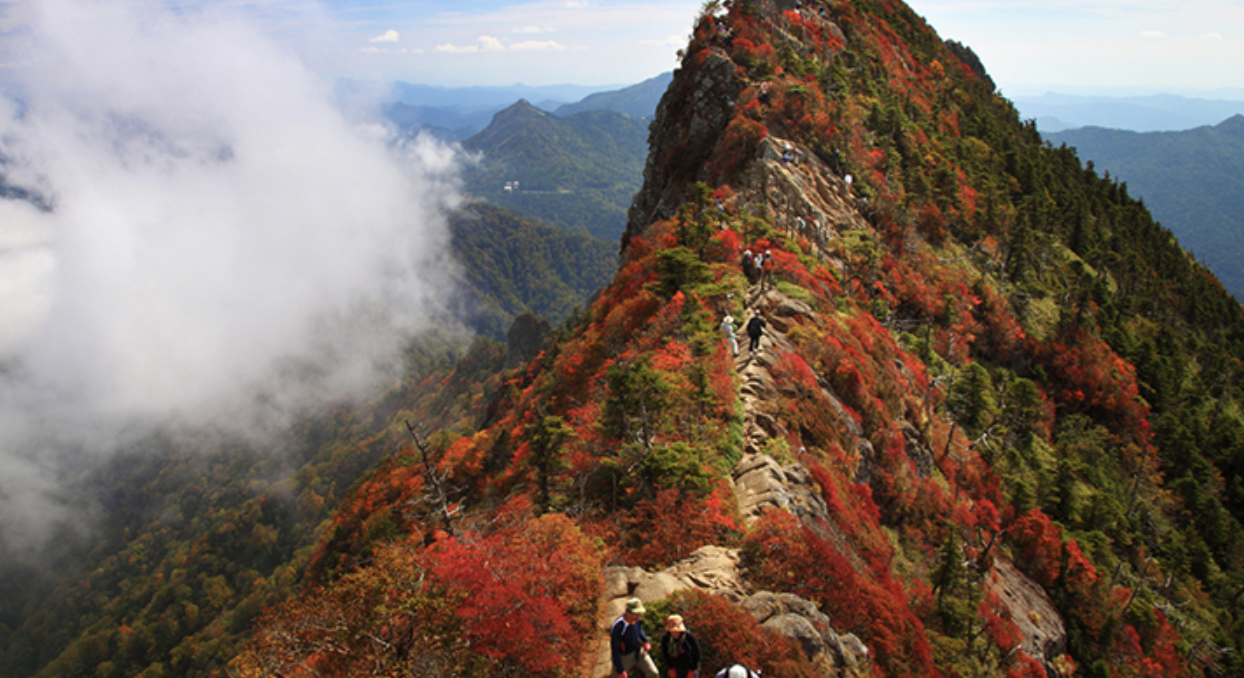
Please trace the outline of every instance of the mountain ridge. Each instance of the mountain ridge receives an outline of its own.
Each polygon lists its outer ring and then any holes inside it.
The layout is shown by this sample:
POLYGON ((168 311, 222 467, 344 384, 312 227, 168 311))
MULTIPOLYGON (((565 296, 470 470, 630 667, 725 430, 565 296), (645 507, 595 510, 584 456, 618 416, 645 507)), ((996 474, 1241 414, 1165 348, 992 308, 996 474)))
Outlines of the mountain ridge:
POLYGON ((605 642, 596 630, 628 594, 644 598, 649 628, 678 611, 699 636, 709 671, 738 660, 777 676, 874 676, 1206 675, 1238 668, 1239 620, 1230 609, 1240 590, 1242 394, 1230 376, 1244 357, 1242 309, 1120 185, 1082 167, 1072 151, 1045 146, 1035 128, 903 3, 881 0, 855 3, 732 2, 707 4, 653 123, 643 186, 630 211, 617 275, 586 312, 555 334, 540 356, 505 377, 510 385, 439 448, 417 443, 360 487, 314 558, 312 604, 357 632, 341 655, 327 655, 326 636, 299 632, 306 608, 276 610, 238 665, 270 672, 311 657, 344 671, 372 662, 400 668, 409 638, 438 639, 422 655, 476 672, 599 675, 605 642), (734 554, 746 591, 772 594, 808 612, 777 626, 755 601, 729 597, 705 581, 689 587, 600 573, 630 567, 668 574, 721 547, 734 554), (395 605, 384 582, 418 577, 434 585, 403 593, 434 616, 379 616, 349 603, 361 594, 395 605), (757 356, 729 354, 717 326, 761 311, 773 328, 757 356), (515 631, 523 647, 554 647, 553 655, 523 653, 493 631, 523 622, 509 611, 539 606, 551 626, 515 631), (388 541, 367 536, 374 508, 414 503, 426 508, 392 518, 388 541), (772 279, 746 280, 738 263, 742 250, 772 255, 772 279), (525 558, 524 544, 568 544, 554 571, 525 558), (852 635, 868 648, 864 664, 814 649, 852 635), (770 469, 758 516, 740 486, 752 467, 770 469), (1016 585, 1046 598, 1045 615, 1005 597, 1016 585), (393 652, 367 644, 362 630, 394 626, 393 652), (1059 627, 1036 643, 1026 633, 1051 610, 1059 627), (489 660, 468 660, 453 639, 463 636, 489 660))
MULTIPOLYGON (((1069 149, 1053 148, 908 6, 892 0, 828 2, 743 1, 706 4, 652 126, 643 185, 631 208, 613 281, 553 331, 537 355, 513 367, 495 343, 480 341, 451 371, 410 378, 433 392, 398 391, 382 414, 319 420, 324 430, 349 421, 354 437, 322 450, 325 458, 373 464, 320 527, 318 544, 263 582, 243 575, 225 589, 186 577, 186 562, 268 542, 272 532, 222 524, 203 545, 172 550, 159 574, 143 580, 144 625, 131 628, 109 597, 79 589, 99 606, 91 632, 45 674, 122 675, 127 667, 198 676, 208 643, 249 643, 229 662, 229 675, 602 675, 607 641, 600 627, 629 595, 642 598, 653 635, 667 614, 680 613, 700 641, 706 673, 739 662, 776 677, 1227 675, 1241 670, 1238 600, 1244 589, 1244 422, 1237 373, 1244 360, 1242 310, 1121 185, 1086 169, 1069 149), (242 612, 213 618, 218 635, 177 646, 166 662, 146 658, 203 610, 178 588, 192 584, 247 601, 242 612), (770 327, 757 355, 730 350, 719 325, 759 310, 770 327), (740 263, 743 252, 771 254, 771 274, 749 280, 740 263), (269 590, 287 594, 256 618, 269 590)), ((289 494, 312 503, 324 486, 300 476, 289 494)), ((143 568, 147 546, 138 543, 127 566, 143 568)))

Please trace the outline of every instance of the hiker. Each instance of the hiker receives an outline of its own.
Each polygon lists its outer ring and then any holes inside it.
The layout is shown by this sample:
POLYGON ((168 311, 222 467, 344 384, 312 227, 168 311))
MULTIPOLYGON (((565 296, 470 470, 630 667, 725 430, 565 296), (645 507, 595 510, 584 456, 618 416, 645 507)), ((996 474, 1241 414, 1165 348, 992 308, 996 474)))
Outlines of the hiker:
POLYGON ((610 633, 611 641, 611 656, 614 673, 619 678, 628 678, 628 672, 636 668, 647 678, 658 678, 658 671, 650 655, 652 645, 639 622, 645 610, 640 598, 631 598, 626 601, 625 611, 612 625, 610 633))
POLYGON ((662 638, 661 643, 662 654, 668 670, 668 678, 697 678, 700 667, 700 650, 697 639, 686 629, 683 619, 680 615, 671 615, 665 619, 665 634, 662 638))
POLYGON ((756 283, 756 270, 752 253, 749 249, 744 252, 741 262, 743 271, 749 285, 756 283))
POLYGON ((724 668, 716 674, 716 678, 760 678, 760 674, 742 665, 736 664, 731 666, 724 668))
POLYGON ((734 320, 732 316, 727 314, 719 326, 730 345, 733 354, 736 358, 738 354, 738 346, 736 337, 734 320))
POLYGON ((760 339, 767 324, 761 314, 760 310, 756 309, 752 317, 748 322, 746 326, 746 331, 750 339, 749 348, 749 355, 753 357, 760 349, 760 339))
POLYGON ((768 286, 773 286, 773 273, 774 263, 770 249, 764 252, 763 258, 759 267, 761 272, 761 290, 764 291, 767 282, 768 286))
POLYGON ((843 177, 845 197, 850 198, 853 181, 853 176, 849 173, 843 177))

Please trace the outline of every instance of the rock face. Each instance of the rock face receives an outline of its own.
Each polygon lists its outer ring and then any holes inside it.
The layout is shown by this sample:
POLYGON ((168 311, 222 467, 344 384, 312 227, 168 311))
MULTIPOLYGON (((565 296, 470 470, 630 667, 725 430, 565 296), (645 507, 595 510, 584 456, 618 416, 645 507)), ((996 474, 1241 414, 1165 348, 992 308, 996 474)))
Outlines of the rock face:
POLYGON ((852 634, 839 635, 831 627, 829 618, 818 610, 813 602, 788 593, 759 592, 741 602, 741 606, 752 614, 763 627, 797 641, 810 661, 827 675, 842 676, 854 676, 866 672, 869 662, 869 652, 860 640, 852 634))
POLYGON ((638 235, 652 222, 672 216, 684 197, 682 187, 703 177, 699 175, 718 138, 732 118, 737 100, 746 83, 738 75, 735 63, 720 49, 714 49, 705 56, 703 62, 696 66, 691 77, 676 77, 662 98, 650 128, 649 153, 645 167, 643 188, 635 197, 628 214, 628 226, 623 241, 624 248, 631 237, 638 235))
POLYGON ((829 522, 828 509, 820 495, 819 489, 805 468, 797 464, 782 467, 771 456, 763 454, 752 454, 744 457, 734 469, 735 492, 741 514, 746 522, 752 523, 766 510, 774 508, 791 512, 811 520, 818 518, 829 522))
POLYGON ((1023 650, 1032 657, 1042 661, 1050 675, 1058 675, 1053 672, 1052 662, 1067 652, 1067 636, 1065 626, 1053 603, 1041 586, 1018 570, 1011 561, 996 557, 993 572, 987 580, 987 587, 999 596, 1022 634, 1023 650))

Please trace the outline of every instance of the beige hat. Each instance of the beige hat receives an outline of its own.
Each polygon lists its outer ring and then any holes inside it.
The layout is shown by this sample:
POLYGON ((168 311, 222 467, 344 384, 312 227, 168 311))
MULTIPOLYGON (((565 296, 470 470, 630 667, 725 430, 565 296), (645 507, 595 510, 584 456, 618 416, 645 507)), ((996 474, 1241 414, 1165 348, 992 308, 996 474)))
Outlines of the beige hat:
POLYGON ((664 622, 666 631, 671 632, 685 632, 686 628, 682 616, 678 615, 669 615, 664 622))
POLYGON ((631 598, 626 601, 626 605, 625 609, 627 613, 643 614, 645 610, 641 600, 638 598, 631 598))

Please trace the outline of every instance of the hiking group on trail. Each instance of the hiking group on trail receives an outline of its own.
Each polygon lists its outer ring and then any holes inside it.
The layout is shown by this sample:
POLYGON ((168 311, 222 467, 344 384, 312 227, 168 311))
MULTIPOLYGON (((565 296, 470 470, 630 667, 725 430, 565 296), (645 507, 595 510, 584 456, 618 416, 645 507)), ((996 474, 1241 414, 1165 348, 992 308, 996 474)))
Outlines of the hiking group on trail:
MULTIPOLYGON (((638 598, 631 598, 626 601, 625 610, 614 622, 610 630, 610 644, 613 675, 619 678, 628 678, 636 670, 646 678, 660 678, 656 664, 651 657, 652 645, 641 624, 641 618, 645 611, 642 601, 638 598)), ((667 672, 666 678, 699 678, 701 653, 697 639, 687 628, 682 616, 675 614, 667 617, 664 622, 665 632, 660 641, 662 662, 667 672)), ((737 664, 722 669, 716 674, 717 678, 760 678, 758 673, 737 664)))

